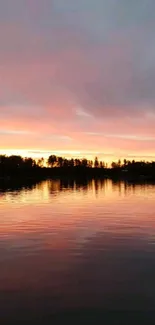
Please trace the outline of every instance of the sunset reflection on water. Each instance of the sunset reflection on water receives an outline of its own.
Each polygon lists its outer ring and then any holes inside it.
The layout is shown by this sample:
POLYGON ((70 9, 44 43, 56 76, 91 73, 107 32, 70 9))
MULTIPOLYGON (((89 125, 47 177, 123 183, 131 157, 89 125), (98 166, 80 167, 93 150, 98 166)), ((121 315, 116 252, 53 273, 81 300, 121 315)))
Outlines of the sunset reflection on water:
POLYGON ((40 316, 47 315, 53 315, 64 310, 98 308, 102 310, 154 310, 155 288, 154 274, 155 268, 155 186, 150 184, 129 184, 122 182, 114 182, 110 180, 93 180, 84 182, 55 180, 48 180, 29 187, 22 187, 17 189, 9 188, 8 190, 1 188, 0 201, 0 300, 3 319, 14 319, 22 317, 27 320, 32 318, 37 319, 38 309, 40 316), (12 300, 14 296, 14 307, 12 307, 12 300))

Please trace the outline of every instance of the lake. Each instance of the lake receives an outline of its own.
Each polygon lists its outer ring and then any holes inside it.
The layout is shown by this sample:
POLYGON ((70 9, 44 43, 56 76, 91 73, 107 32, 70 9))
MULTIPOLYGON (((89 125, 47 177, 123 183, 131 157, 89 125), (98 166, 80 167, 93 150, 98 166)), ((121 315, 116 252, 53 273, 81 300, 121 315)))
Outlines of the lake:
POLYGON ((104 320, 106 325, 111 324, 155 324, 155 186, 150 184, 131 184, 109 180, 73 181, 47 180, 30 186, 1 188, 0 195, 0 316, 1 324, 54 324, 60 321, 82 324, 90 323, 97 324, 104 320))

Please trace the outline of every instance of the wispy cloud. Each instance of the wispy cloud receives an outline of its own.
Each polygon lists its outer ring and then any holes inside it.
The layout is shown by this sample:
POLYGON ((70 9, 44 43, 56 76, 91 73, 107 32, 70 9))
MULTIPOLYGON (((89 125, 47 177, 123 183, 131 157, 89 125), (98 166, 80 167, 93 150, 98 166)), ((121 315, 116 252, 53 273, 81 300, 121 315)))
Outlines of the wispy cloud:
POLYGON ((33 135, 33 132, 22 130, 10 130, 0 129, 0 135, 33 135))
POLYGON ((87 135, 98 137, 112 138, 121 139, 129 140, 140 141, 155 141, 155 136, 151 137, 152 136, 144 136, 128 134, 109 134, 98 132, 86 132, 87 135))
POLYGON ((93 118, 93 115, 88 112, 82 108, 80 107, 79 107, 75 109, 76 115, 82 118, 93 118))
POLYGON ((73 139, 69 136, 65 135, 53 134, 48 134, 44 137, 49 140, 52 139, 50 140, 61 141, 72 141, 73 139))

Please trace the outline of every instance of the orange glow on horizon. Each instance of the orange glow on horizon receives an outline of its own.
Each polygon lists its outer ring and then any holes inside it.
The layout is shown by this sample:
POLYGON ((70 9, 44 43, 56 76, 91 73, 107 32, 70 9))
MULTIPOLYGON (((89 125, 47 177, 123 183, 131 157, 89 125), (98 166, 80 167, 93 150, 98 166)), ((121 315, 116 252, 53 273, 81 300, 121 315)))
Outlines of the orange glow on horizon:
POLYGON ((92 151, 85 153, 84 151, 66 150, 49 150, 47 151, 34 149, 8 149, 0 150, 0 155, 5 155, 9 156, 14 155, 19 155, 23 157, 31 157, 36 160, 43 157, 46 161, 51 154, 68 158, 78 158, 80 159, 85 158, 89 160, 93 160, 97 156, 99 160, 101 160, 108 164, 109 167, 112 161, 116 162, 120 159, 123 162, 124 159, 131 160, 139 161, 140 160, 150 161, 154 161, 155 157, 154 153, 139 154, 135 155, 135 153, 127 154, 117 154, 107 153, 103 154, 99 151, 92 151))

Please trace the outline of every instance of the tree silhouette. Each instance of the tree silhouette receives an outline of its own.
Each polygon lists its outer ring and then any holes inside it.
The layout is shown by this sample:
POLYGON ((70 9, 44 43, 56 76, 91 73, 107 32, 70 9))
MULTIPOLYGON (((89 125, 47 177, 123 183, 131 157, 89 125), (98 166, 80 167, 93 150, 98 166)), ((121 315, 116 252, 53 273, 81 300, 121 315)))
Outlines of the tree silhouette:
POLYGON ((81 164, 81 163, 80 159, 75 159, 75 166, 80 166, 81 164))
POLYGON ((121 165, 121 160, 119 158, 118 162, 118 166, 120 169, 121 165))
POLYGON ((74 159, 73 158, 69 160, 69 165, 70 167, 74 167, 74 159))
POLYGON ((57 159, 57 163, 58 167, 62 168, 63 167, 64 159, 62 157, 58 157, 57 159))
POLYGON ((94 166, 96 168, 100 167, 99 166, 99 164, 98 157, 95 157, 94 166))
POLYGON ((8 160, 8 166, 11 168, 18 168, 22 167, 23 163, 23 160, 21 156, 13 155, 9 157, 8 156, 7 162, 8 160))
POLYGON ((57 161, 57 157, 55 155, 51 155, 50 157, 49 155, 48 162, 48 166, 53 167, 55 166, 53 165, 55 165, 57 161))
POLYGON ((91 168, 93 167, 93 162, 94 161, 90 160, 88 162, 88 167, 91 168))
POLYGON ((25 158, 24 163, 24 167, 28 168, 32 168, 36 166, 36 164, 35 160, 34 160, 31 158, 25 158))
POLYGON ((87 167, 88 165, 88 163, 87 159, 83 158, 81 164, 83 167, 87 167))
POLYGON ((125 168, 127 164, 127 160, 125 158, 123 162, 124 162, 124 166, 125 168))
POLYGON ((100 168, 105 168, 105 163, 102 161, 100 161, 100 165, 99 163, 100 168))
POLYGON ((112 162, 111 165, 111 166, 113 169, 117 167, 117 163, 116 162, 112 162))
POLYGON ((38 158, 37 165, 42 168, 43 166, 44 168, 44 158, 43 157, 39 159, 38 158))

